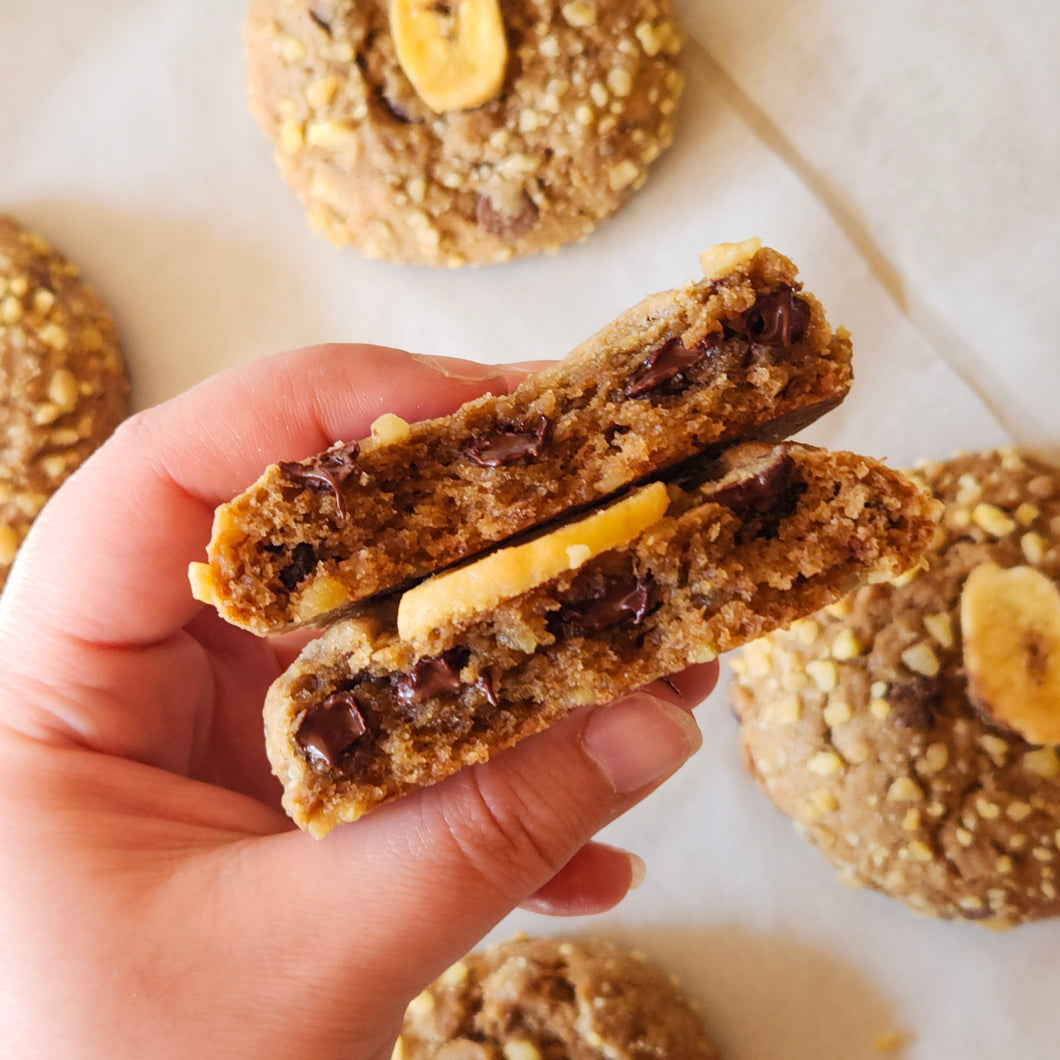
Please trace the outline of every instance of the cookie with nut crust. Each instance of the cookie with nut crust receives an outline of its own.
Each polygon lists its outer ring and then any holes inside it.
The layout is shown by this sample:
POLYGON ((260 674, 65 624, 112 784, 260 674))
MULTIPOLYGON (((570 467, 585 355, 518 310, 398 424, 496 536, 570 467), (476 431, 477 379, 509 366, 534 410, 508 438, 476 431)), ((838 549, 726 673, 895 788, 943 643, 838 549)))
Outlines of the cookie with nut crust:
POLYGON ((1055 693, 1060 644, 1060 469, 1013 450, 958 454, 948 461, 923 463, 916 474, 945 505, 942 522, 920 568, 894 582, 865 586, 843 601, 745 648, 731 689, 748 768, 768 795, 839 870, 842 880, 884 892, 924 914, 1005 926, 1060 915, 1060 758, 1056 744, 1060 704, 1055 693))
POLYGON ((415 0, 251 0, 245 26, 249 96, 253 114, 271 141, 284 179, 304 205, 313 227, 336 245, 351 244, 367 256, 395 261, 449 266, 496 263, 582 239, 620 208, 644 182, 653 161, 671 142, 682 78, 677 61, 683 38, 668 0, 466 0, 444 4, 415 0))
POLYGON ((451 967, 409 1005, 392 1060, 601 1060, 606 1057, 615 1060, 716 1060, 719 1054, 706 1029, 698 1006, 681 991, 672 978, 637 951, 626 950, 604 940, 518 937, 469 955, 451 967))
POLYGON ((79 269, 38 234, 23 228, 16 220, 0 214, 0 587, 4 584, 18 548, 46 500, 127 415, 128 380, 112 317, 96 292, 81 280, 79 269))

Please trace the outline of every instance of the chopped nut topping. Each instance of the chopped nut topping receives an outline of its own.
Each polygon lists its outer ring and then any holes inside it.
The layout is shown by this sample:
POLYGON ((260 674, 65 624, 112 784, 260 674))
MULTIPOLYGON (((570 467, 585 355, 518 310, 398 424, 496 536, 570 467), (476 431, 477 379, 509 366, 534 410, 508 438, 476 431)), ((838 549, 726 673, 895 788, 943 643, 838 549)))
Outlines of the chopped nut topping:
POLYGON ((834 659, 842 661, 853 659, 862 653, 863 647, 850 629, 843 629, 836 637, 832 644, 831 653, 834 659))
POLYGON ((574 28, 585 28, 596 23, 596 10, 594 5, 586 0, 571 0, 562 6, 561 13, 565 21, 574 28))
POLYGON ((925 627, 929 634, 944 648, 951 648, 954 644, 953 628, 951 616, 947 611, 934 614, 925 615, 923 621, 925 627))
POLYGON ((440 985, 451 988, 459 986, 467 980, 469 973, 469 969, 466 963, 461 961, 457 961, 442 973, 438 981, 440 985))
POLYGON ((822 787, 814 791, 805 804, 806 815, 812 818, 835 812, 839 806, 838 799, 831 789, 822 787))
POLYGON ((1024 753, 1022 757, 1023 768, 1026 772, 1044 779, 1056 779, 1060 774, 1060 760, 1054 747, 1042 747, 1024 753))
POLYGON ((812 660, 806 663, 805 669, 820 691, 825 692, 832 692, 838 685, 838 672, 835 662, 831 660, 812 660))
POLYGON ((909 776, 902 776, 895 779, 888 790, 887 797, 888 801, 903 802, 920 801, 923 797, 923 793, 919 786, 909 776))
POLYGON ((807 769, 816 775, 824 777, 835 776, 842 772, 845 766, 843 759, 836 752, 822 751, 812 756, 807 763, 807 769))
POLYGON ((784 697, 777 702, 773 709, 773 716, 777 723, 785 725, 795 723, 802 717, 802 702, 797 695, 792 694, 784 697))
POLYGON ((1028 502, 1023 502, 1017 508, 1014 514, 1017 522, 1024 527, 1030 526, 1039 516, 1041 513, 1038 507, 1028 502))
POLYGON ((14 560, 19 544, 19 537, 14 527, 6 524, 0 524, 0 564, 9 566, 14 560))
POLYGON ((1007 515, 999 508, 993 505, 980 503, 976 505, 972 512, 972 520, 981 528, 993 537, 1000 538, 1012 532, 1016 527, 1016 522, 1007 515))
POLYGON ((931 848, 924 842, 920 840, 913 840, 907 846, 908 856, 913 860, 923 862, 931 861, 934 857, 931 848))
POLYGON ((946 765, 949 759, 949 751, 945 744, 936 742, 928 745, 919 764, 920 771, 927 773, 935 773, 941 771, 946 765))
POLYGON ((939 673, 940 663, 933 649, 925 642, 920 642, 904 650, 901 654, 901 658, 904 664, 912 671, 927 677, 934 677, 939 673))
POLYGON ((1047 540, 1041 535, 1036 532, 1031 531, 1022 535, 1020 541, 1021 549, 1027 561, 1036 566, 1041 564, 1049 548, 1047 540))
POLYGON ((504 1060, 542 1060, 541 1054, 533 1044, 523 1039, 515 1039, 505 1042, 502 1049, 504 1060))
POLYGON ((833 727, 845 724, 851 720, 852 714, 850 704, 846 701, 832 698, 822 712, 824 720, 829 727, 833 727))

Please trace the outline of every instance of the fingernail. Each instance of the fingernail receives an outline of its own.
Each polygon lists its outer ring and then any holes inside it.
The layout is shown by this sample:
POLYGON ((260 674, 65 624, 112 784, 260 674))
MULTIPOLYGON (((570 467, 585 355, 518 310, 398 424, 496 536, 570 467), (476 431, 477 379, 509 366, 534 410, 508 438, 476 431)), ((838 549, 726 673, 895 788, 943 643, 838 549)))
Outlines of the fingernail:
POLYGON ((639 888, 646 878, 646 864, 642 858, 635 854, 627 852, 627 856, 629 859, 631 871, 631 877, 629 885, 629 890, 634 890, 639 888))
POLYGON ((679 767, 702 744, 702 736, 692 716, 679 708, 644 693, 637 693, 608 706, 598 708, 590 718, 582 735, 583 748, 609 779, 617 794, 628 794, 663 779, 679 767))
POLYGON ((485 365, 467 360, 412 353, 412 358, 431 370, 448 378, 471 382, 480 382, 504 377, 501 369, 493 365, 485 365))

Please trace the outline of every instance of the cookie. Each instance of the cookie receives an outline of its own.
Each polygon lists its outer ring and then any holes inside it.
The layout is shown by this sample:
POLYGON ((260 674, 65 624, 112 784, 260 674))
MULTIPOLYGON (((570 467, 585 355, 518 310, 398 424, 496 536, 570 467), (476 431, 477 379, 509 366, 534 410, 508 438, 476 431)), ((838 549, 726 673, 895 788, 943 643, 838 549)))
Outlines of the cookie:
POLYGON ((112 318, 96 292, 81 281, 79 269, 48 244, 43 237, 20 226, 14 219, 0 214, 0 390, 2 405, 0 440, 0 587, 4 584, 20 544, 47 499, 107 436, 127 414, 128 381, 112 318))
POLYGON ((381 804, 489 758, 580 706, 607 701, 715 655, 841 597, 862 577, 896 576, 914 564, 933 533, 936 503, 902 475, 866 458, 793 444, 746 443, 690 468, 668 483, 655 481, 592 513, 432 578, 352 619, 342 620, 309 645, 266 695, 266 746, 273 770, 284 785, 284 806, 295 822, 317 837, 381 804))
POLYGON ((921 569, 892 583, 867 586, 810 618, 746 647, 731 688, 748 767, 767 794, 839 870, 842 880, 884 892, 922 913, 1004 926, 1060 914, 1057 873, 1060 868, 1060 698, 1055 693, 1060 656, 1060 470, 1011 450, 956 454, 950 461, 924 463, 916 473, 945 505, 944 517, 921 569))
POLYGON ((447 417, 410 425, 393 416, 382 417, 368 440, 340 444, 312 459, 273 465, 245 492, 217 511, 207 563, 192 565, 195 595, 214 604, 225 619, 261 634, 309 623, 324 624, 371 596, 403 586, 573 510, 583 509, 687 460, 748 439, 778 440, 798 430, 843 400, 851 381, 849 336, 830 328, 820 303, 800 286, 791 261, 753 241, 713 248, 702 256, 705 279, 648 298, 618 318, 559 363, 529 378, 509 395, 480 397, 447 417))
POLYGON ((452 266, 494 263, 579 240, 619 209, 644 182, 651 164, 670 142, 683 78, 677 66, 682 37, 668 0, 471 0, 440 4, 425 0, 251 0, 245 27, 251 111, 273 144, 282 176, 306 208, 312 226, 336 245, 351 244, 366 256, 394 261, 452 266))
POLYGON ((697 1005, 686 997, 669 977, 640 954, 601 940, 517 938, 464 957, 410 1003, 391 1060, 717 1060, 719 1053, 709 1037, 697 1005))

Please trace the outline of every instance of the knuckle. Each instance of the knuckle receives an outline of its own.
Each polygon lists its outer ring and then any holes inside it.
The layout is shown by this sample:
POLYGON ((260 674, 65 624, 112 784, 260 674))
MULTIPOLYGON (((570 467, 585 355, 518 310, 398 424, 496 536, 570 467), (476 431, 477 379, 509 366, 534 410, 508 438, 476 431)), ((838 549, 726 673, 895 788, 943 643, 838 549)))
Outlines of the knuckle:
POLYGON ((572 827, 566 827, 562 816, 531 791, 523 791, 504 780, 499 783, 484 770, 473 768, 461 775, 459 793, 453 798, 442 800, 438 807, 442 825, 453 849, 465 868, 512 902, 516 901, 554 875, 581 844, 572 827))

